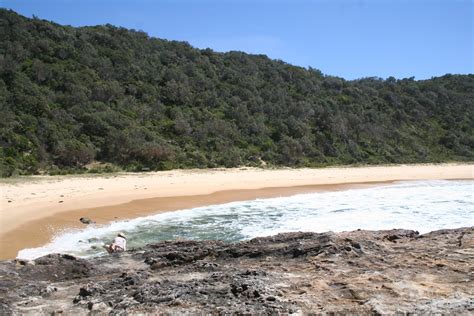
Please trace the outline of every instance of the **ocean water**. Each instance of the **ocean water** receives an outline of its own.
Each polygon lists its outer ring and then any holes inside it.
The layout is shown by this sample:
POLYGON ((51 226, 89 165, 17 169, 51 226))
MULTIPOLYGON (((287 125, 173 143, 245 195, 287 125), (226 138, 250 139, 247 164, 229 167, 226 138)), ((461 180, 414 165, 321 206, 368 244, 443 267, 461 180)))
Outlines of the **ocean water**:
POLYGON ((41 247, 21 250, 17 258, 32 259, 51 253, 61 252, 83 257, 105 255, 102 244, 110 242, 118 232, 124 232, 128 237, 128 247, 132 248, 163 240, 185 239, 202 240, 217 239, 233 242, 285 232, 304 231, 320 232, 331 231, 336 232, 359 229, 379 230, 384 229, 400 228, 417 230, 422 233, 445 228, 456 228, 466 226, 474 226, 474 180, 455 180, 451 181, 409 181, 369 188, 330 192, 303 194, 286 197, 253 200, 214 205, 149 216, 126 221, 120 221, 101 226, 92 225, 84 229, 60 233, 48 244, 41 247))

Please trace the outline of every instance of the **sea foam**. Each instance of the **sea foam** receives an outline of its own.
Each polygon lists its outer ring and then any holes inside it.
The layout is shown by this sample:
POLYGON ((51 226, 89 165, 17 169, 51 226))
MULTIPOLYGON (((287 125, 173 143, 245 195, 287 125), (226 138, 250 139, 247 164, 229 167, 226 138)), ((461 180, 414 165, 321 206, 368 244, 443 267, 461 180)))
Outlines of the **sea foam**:
POLYGON ((74 230, 57 234, 49 244, 41 247, 21 250, 17 258, 32 259, 48 254, 60 252, 85 257, 101 255, 105 253, 101 246, 112 239, 119 232, 124 232, 128 235, 129 247, 137 247, 162 240, 183 239, 205 240, 210 239, 219 239, 232 242, 284 232, 303 231, 319 232, 330 231, 338 232, 359 229, 379 230, 397 228, 412 229, 424 233, 438 229, 474 226, 474 180, 441 181, 410 181, 362 189, 353 189, 342 191, 302 194, 286 197, 252 200, 215 205, 159 214, 126 221, 120 221, 101 226, 90 226, 81 230, 74 230))

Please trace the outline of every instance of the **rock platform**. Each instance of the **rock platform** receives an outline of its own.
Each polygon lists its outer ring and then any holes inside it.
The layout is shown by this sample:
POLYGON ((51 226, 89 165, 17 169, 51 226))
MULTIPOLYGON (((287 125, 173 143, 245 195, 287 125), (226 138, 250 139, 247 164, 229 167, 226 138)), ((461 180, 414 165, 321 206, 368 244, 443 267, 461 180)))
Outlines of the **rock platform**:
POLYGON ((424 314, 474 314, 474 226, 451 230, 441 230, 422 235, 410 230, 368 231, 362 230, 338 233, 286 233, 233 244, 219 241, 165 241, 122 253, 87 259, 83 259, 63 254, 51 254, 33 261, 15 260, 0 262, 0 315, 19 314, 122 314, 156 312, 167 314, 197 313, 230 314, 326 314, 330 313, 377 314, 411 313, 424 314))

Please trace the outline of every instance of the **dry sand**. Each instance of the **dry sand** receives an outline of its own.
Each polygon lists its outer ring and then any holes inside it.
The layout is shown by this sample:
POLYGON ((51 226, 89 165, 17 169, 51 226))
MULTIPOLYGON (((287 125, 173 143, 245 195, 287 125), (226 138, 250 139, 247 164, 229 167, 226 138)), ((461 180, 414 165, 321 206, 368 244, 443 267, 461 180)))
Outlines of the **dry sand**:
POLYGON ((441 164, 439 165, 408 165, 365 167, 351 167, 312 169, 260 169, 252 168, 197 170, 181 170, 147 173, 125 173, 96 176, 36 176, 5 179, 0 183, 1 197, 0 222, 0 259, 13 258, 20 249, 38 246, 47 242, 60 231, 74 227, 81 227, 79 217, 88 217, 100 223, 192 207, 265 197, 284 196, 305 192, 346 189, 350 187, 359 187, 400 180, 457 179, 474 179, 474 164, 441 164))

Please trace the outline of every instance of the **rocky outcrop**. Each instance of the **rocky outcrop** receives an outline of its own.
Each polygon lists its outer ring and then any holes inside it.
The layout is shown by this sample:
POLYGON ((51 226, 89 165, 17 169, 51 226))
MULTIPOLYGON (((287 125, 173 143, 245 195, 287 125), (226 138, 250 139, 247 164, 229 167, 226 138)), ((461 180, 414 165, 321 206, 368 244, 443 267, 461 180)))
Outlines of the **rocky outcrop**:
POLYGON ((18 260, 0 262, 0 314, 102 314, 106 313, 121 314, 156 312, 175 314, 182 313, 252 314, 257 313, 361 313, 365 314, 428 313, 474 314, 474 227, 458 229, 438 231, 423 235, 408 230, 374 231, 358 231, 339 233, 289 233, 232 244, 216 241, 168 241, 149 245, 143 248, 87 260, 65 255, 49 255, 30 262, 18 260))

